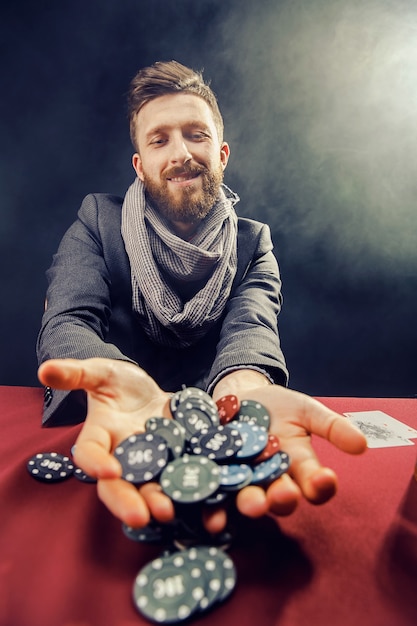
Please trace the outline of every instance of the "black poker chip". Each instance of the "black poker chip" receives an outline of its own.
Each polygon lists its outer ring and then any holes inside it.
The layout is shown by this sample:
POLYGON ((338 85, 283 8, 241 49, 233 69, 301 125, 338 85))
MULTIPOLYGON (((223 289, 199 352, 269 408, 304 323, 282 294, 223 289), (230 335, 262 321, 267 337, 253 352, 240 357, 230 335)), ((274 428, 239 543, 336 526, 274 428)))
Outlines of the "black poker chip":
POLYGON ((228 426, 220 425, 211 427, 194 436, 190 440, 190 447, 193 454, 206 456, 210 459, 220 462, 229 460, 236 456, 243 445, 243 440, 238 430, 234 428, 229 424, 228 426))
POLYGON ((130 540, 141 543, 160 544, 168 542, 172 540, 174 533, 173 527, 169 524, 161 524, 154 520, 151 520, 148 525, 140 528, 135 528, 123 523, 122 528, 124 535, 130 540))
POLYGON ((75 466, 74 469, 73 476, 78 480, 81 482, 88 483, 97 483, 97 479, 91 476, 85 472, 80 468, 75 466))
POLYGON ((135 484, 139 484, 151 481, 158 477, 163 468, 165 467, 168 461, 168 446, 166 440, 158 435, 150 432, 133 434, 127 438, 118 445, 114 451, 114 455, 119 461, 122 467, 122 477, 127 481, 135 484))
POLYGON ((174 415, 174 419, 181 424, 185 431, 187 441, 193 436, 211 427, 211 426, 219 424, 219 417, 216 409, 213 411, 211 407, 196 399, 186 399, 180 403, 178 405, 174 415))
POLYGON ((56 482, 64 480, 68 478, 73 474, 74 466, 69 457, 56 452, 46 452, 42 453, 37 453, 27 461, 27 468, 31 476, 43 482, 56 482))

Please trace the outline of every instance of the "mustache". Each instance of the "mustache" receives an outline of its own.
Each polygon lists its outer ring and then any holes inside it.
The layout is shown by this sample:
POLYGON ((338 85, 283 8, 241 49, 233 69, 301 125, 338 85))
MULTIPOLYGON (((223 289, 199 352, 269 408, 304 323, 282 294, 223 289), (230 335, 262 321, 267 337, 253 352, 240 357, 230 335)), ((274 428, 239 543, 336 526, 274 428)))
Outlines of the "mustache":
POLYGON ((188 174, 194 176, 207 171, 207 168, 203 166, 190 164, 185 164, 181 166, 174 166, 168 169, 164 173, 164 179, 167 179, 179 176, 188 174))

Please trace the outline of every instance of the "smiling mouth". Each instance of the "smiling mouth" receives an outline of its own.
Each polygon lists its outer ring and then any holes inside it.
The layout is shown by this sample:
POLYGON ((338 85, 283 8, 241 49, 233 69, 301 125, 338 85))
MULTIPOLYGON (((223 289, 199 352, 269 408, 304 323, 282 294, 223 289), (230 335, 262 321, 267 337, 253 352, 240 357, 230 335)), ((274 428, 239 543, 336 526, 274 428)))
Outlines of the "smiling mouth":
POLYGON ((194 180, 198 177, 200 173, 198 172, 196 173, 186 173, 179 175, 171 177, 167 177, 167 180, 174 183, 185 183, 194 180))

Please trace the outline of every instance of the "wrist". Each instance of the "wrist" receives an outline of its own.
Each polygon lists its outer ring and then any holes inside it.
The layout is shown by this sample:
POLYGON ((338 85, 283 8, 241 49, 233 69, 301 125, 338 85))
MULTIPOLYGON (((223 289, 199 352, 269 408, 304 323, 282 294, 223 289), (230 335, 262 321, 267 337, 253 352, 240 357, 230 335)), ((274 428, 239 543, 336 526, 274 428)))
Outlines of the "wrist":
POLYGON ((225 375, 214 387, 212 396, 215 401, 223 396, 232 394, 237 396, 242 399, 246 397, 251 389, 258 388, 264 386, 268 386, 272 384, 269 378, 259 371, 251 369, 239 369, 225 375))

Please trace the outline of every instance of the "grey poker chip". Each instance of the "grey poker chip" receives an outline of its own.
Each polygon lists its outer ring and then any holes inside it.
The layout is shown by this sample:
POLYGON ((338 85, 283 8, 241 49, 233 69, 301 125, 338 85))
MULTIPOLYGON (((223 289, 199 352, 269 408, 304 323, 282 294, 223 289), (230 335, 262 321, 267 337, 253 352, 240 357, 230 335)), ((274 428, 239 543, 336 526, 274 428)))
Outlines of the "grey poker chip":
POLYGON ((174 501, 180 503, 193 503, 203 501, 217 491, 220 483, 220 469, 217 463, 203 456, 197 456, 185 454, 183 456, 169 463, 162 472, 159 480, 162 490, 174 501))
POLYGON ((145 430, 152 433, 157 434, 165 439, 168 445, 169 450, 173 458, 178 458, 183 454, 185 446, 185 431, 181 424, 173 419, 162 417, 150 417, 145 424, 145 430))
POLYGON ((271 417, 267 409, 260 403, 253 400, 242 400, 236 419, 240 421, 248 422, 264 428, 268 430, 270 426, 271 417))
POLYGON ((181 622, 189 618, 200 608, 200 604, 205 596, 206 580, 204 571, 200 566, 191 567, 186 556, 182 553, 178 552, 171 555, 154 559, 141 570, 136 577, 133 588, 133 600, 136 608, 143 616, 157 623, 169 624, 181 622))

